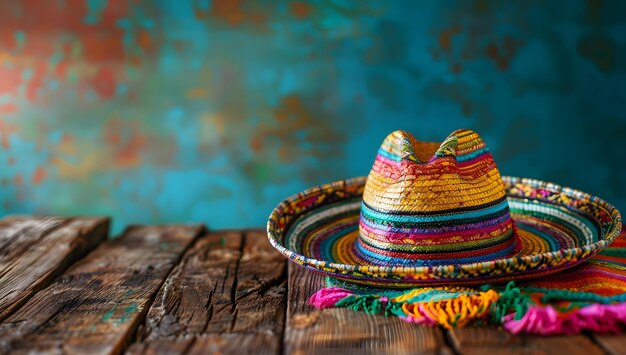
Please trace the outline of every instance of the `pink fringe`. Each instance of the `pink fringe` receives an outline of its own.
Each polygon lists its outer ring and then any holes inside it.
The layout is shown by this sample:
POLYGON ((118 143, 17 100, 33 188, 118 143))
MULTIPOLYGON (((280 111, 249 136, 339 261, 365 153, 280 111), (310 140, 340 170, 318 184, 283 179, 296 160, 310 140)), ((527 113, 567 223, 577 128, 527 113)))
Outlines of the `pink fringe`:
POLYGON ((332 307, 340 300, 344 298, 354 294, 353 292, 337 287, 330 287, 321 289, 312 295, 309 299, 309 304, 310 304, 319 309, 328 308, 332 307))
POLYGON ((626 322, 626 303, 620 303, 618 304, 593 304, 579 309, 565 315, 561 315, 551 306, 542 307, 530 306, 526 314, 519 320, 514 320, 514 314, 509 314, 503 318, 503 327, 513 334, 526 333, 543 335, 564 334, 575 334, 579 333, 583 330, 587 330, 604 333, 611 332, 616 333, 621 331, 622 327, 626 322))

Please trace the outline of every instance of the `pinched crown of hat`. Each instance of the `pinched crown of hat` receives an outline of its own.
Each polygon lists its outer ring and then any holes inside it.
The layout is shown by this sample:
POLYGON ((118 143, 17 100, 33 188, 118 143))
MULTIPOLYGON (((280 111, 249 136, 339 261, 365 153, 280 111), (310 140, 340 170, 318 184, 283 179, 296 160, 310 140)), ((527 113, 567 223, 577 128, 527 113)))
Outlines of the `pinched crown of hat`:
POLYGON ((372 263, 402 266, 418 266, 445 265, 489 261, 509 256, 515 253, 520 245, 514 222, 511 218, 503 183, 497 167, 485 144, 478 134, 470 130, 457 130, 448 136, 442 144, 417 141, 412 135, 404 131, 396 131, 388 135, 381 146, 365 186, 361 211, 357 249, 358 255, 372 263))

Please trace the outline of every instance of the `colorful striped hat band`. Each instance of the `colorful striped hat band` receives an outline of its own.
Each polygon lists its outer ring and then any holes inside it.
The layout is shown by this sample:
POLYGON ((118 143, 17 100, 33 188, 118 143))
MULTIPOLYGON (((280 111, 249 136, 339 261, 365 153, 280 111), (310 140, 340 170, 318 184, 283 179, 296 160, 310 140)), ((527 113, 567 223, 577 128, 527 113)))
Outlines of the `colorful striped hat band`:
POLYGON ((273 246, 292 261, 341 280, 373 286, 394 287, 412 287, 417 285, 470 284, 538 277, 573 266, 587 259, 608 245, 621 231, 621 217, 615 208, 601 199, 579 191, 542 181, 501 176, 491 154, 478 134, 469 130, 456 130, 440 144, 419 141, 405 131, 396 131, 387 136, 380 147, 369 176, 337 182, 309 189, 284 201, 274 209, 268 222, 268 237, 273 246))

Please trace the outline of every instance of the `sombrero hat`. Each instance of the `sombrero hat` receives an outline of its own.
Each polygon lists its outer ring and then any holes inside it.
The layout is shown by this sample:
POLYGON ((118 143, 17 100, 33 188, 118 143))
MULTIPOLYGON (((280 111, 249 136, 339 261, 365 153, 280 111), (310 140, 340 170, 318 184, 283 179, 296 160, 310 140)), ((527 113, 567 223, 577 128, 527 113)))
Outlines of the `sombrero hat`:
POLYGON ((501 176, 487 147, 477 133, 469 130, 456 130, 440 144, 419 141, 406 131, 396 131, 387 136, 379 150, 369 176, 340 181, 312 188, 288 198, 277 206, 270 215, 267 227, 269 241, 281 253, 295 263, 341 280, 373 286, 392 287, 461 284, 480 284, 532 278, 547 275, 579 264, 610 244, 621 231, 621 216, 613 206, 599 198, 580 191, 539 180, 501 176))

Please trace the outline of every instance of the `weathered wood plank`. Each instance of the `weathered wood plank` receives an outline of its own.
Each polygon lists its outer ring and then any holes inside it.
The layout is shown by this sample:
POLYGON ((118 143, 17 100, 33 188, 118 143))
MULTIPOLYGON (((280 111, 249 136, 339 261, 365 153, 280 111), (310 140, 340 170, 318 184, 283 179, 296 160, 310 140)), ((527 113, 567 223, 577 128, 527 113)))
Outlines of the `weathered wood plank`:
POLYGON ((277 351, 283 335, 287 302, 287 261, 280 253, 273 248, 269 242, 265 231, 252 231, 247 233, 242 256, 239 265, 235 300, 237 304, 237 317, 232 329, 232 333, 272 334, 277 341, 276 348, 277 351))
POLYGON ((263 231, 225 232, 212 233, 199 239, 188 251, 161 288, 147 316, 145 324, 138 333, 137 343, 129 348, 128 353, 203 353, 212 352, 275 353, 279 351, 284 326, 286 277, 286 260, 271 247, 263 231))
POLYGON ((206 334, 180 338, 162 339, 154 340, 142 343, 137 343, 133 345, 127 353, 133 354, 138 353, 149 355, 156 354, 278 354, 276 347, 276 336, 272 334, 266 334, 258 333, 254 334, 248 333, 225 333, 223 334, 206 334))
POLYGON ((199 239, 187 252, 172 272, 161 288, 147 315, 145 322, 137 333, 137 341, 151 341, 160 339, 190 336, 201 334, 206 330, 219 332, 230 328, 233 318, 230 300, 238 263, 241 255, 242 241, 242 234, 237 232, 231 232, 210 234, 199 239))
POLYGON ((183 253, 203 228, 199 226, 169 226, 165 227, 133 227, 128 229, 122 237, 102 244, 86 257, 75 264, 49 286, 36 294, 20 309, 0 324, 0 350, 6 352, 53 352, 103 354, 120 352, 126 342, 133 334, 162 283, 183 253))
POLYGON ((450 349, 445 344, 441 330, 435 327, 415 325, 407 323, 395 317, 388 317, 380 315, 370 315, 345 309, 335 309, 317 310, 307 304, 308 297, 324 285, 324 280, 322 275, 313 272, 289 263, 289 271, 287 325, 285 330, 284 343, 284 349, 287 354, 342 353, 379 353, 402 354, 429 353, 450 353, 450 349))
POLYGON ((626 334, 620 334, 616 335, 610 334, 591 334, 591 338, 607 353, 617 355, 626 353, 626 334))
POLYGON ((446 334, 455 350, 464 354, 469 354, 473 352, 486 351, 497 349, 508 349, 523 346, 522 337, 515 336, 499 328, 491 327, 471 327, 459 328, 447 331, 446 334))
POLYGON ((184 353, 191 354, 278 354, 279 350, 276 343, 281 341, 273 334, 265 334, 261 333, 249 334, 244 334, 230 333, 232 334, 214 335, 208 335, 195 338, 184 353))
POLYGON ((86 217, 72 218, 46 217, 32 217, 14 216, 0 220, 0 321, 7 317, 21 306, 36 292, 48 285, 52 280, 66 269, 72 263, 86 254, 107 238, 109 222, 108 218, 92 218, 86 217))
POLYGON ((37 241, 44 235, 51 230, 59 226, 68 220, 62 217, 42 217, 20 216, 8 216, 0 219, 0 255, 4 260, 8 260, 23 253, 33 243, 37 241))
POLYGON ((502 329, 493 327, 467 327, 449 331, 448 335, 456 351, 463 354, 485 354, 496 353, 519 354, 559 354, 563 353, 568 355, 585 354, 590 355, 601 354, 604 352, 587 337, 583 335, 561 336, 540 336, 522 335, 516 336, 509 333, 502 329))

